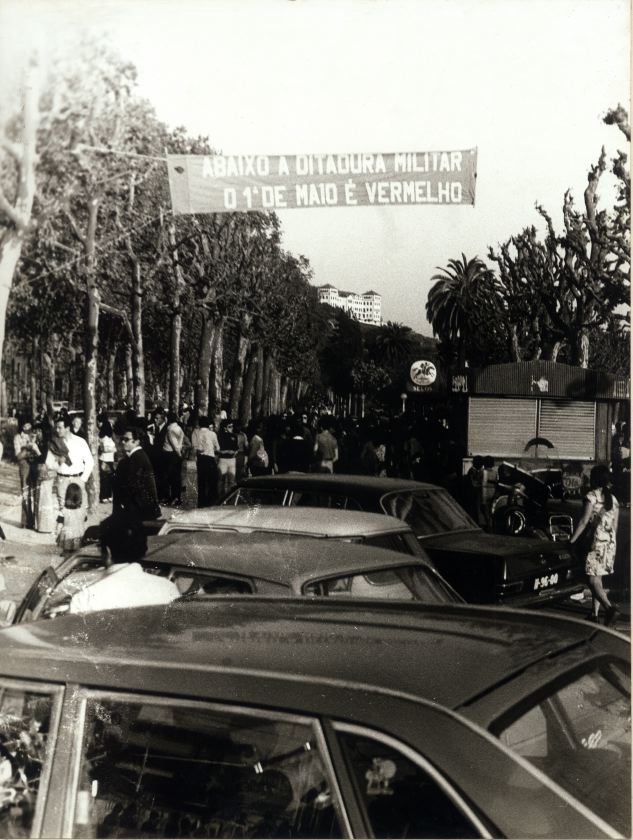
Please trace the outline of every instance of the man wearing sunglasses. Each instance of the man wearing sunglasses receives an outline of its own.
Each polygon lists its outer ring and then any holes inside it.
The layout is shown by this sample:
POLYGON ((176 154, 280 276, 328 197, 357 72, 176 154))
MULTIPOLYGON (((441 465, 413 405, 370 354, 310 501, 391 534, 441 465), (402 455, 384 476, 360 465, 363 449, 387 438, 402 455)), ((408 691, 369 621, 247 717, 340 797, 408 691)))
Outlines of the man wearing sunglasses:
POLYGON ((110 549, 113 561, 127 561, 136 559, 145 553, 147 543, 142 521, 157 519, 161 514, 157 493, 154 472, 149 458, 140 445, 141 431, 133 425, 126 425, 119 440, 126 456, 118 463, 113 480, 113 514, 101 523, 101 540, 103 545, 110 549))

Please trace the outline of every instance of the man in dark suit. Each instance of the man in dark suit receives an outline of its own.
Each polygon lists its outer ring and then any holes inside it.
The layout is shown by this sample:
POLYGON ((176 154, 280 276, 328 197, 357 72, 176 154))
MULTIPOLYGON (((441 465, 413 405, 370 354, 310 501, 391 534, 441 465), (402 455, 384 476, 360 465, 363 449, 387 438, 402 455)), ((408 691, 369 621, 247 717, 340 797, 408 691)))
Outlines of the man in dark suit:
POLYGON ((147 544, 143 521, 160 518, 161 512, 158 500, 154 472, 148 456, 141 446, 142 431, 134 425, 126 425, 122 431, 121 440, 125 456, 118 464, 113 479, 113 514, 101 523, 101 538, 102 546, 110 550, 114 562, 125 562, 137 559, 145 554, 147 544))

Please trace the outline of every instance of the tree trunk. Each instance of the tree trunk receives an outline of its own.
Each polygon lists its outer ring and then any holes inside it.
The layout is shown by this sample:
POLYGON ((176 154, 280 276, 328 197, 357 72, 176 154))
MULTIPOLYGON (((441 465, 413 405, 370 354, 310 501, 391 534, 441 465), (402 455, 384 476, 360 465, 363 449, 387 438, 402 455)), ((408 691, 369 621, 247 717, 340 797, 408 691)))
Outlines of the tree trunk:
POLYGON ((42 406, 46 408, 48 414, 53 413, 53 406, 55 382, 55 367, 51 355, 47 352, 42 353, 42 363, 43 397, 42 406))
POLYGON ((263 386, 262 413, 267 414, 274 414, 273 399, 273 356, 271 351, 267 351, 265 357, 263 381, 263 386))
POLYGON ((35 335, 32 340, 32 356, 30 360, 29 370, 30 374, 30 413, 32 418, 36 417, 38 407, 37 386, 37 363, 39 359, 39 336, 35 335))
POLYGON ((251 408, 253 392, 258 369, 259 355, 258 347, 254 347, 251 351, 247 369, 244 378, 243 386, 239 410, 239 421, 242 425, 246 425, 250 420, 252 415, 251 408))
POLYGON ((236 417, 238 413, 240 404, 240 400, 243 387, 243 382, 245 363, 249 345, 249 340, 247 336, 247 332, 250 325, 251 316, 246 313, 242 317, 238 339, 238 343, 233 370, 231 386, 231 396, 228 414, 231 417, 236 417))
POLYGON ((174 222, 169 225, 169 240, 171 248, 172 265, 175 279, 171 325, 170 350, 169 408, 174 413, 178 412, 180 401, 180 386, 181 382, 180 359, 180 343, 182 328, 181 297, 181 291, 184 285, 184 280, 176 245, 176 234, 174 222))
POLYGON ((519 362, 522 360, 520 347, 516 325, 512 323, 511 328, 510 345, 511 357, 514 362, 519 362))
POLYGON ((213 411, 218 412, 222 409, 223 391, 224 367, 224 344, 223 340, 224 326, 224 319, 222 318, 216 324, 214 339, 213 344, 211 374, 211 397, 213 411))
POLYGON ((203 316, 203 321, 201 334, 196 383, 195 403, 200 415, 209 416, 209 399, 211 367, 216 329, 216 325, 210 316, 206 311, 203 316))
POLYGON ((39 118, 38 104, 39 96, 39 69, 33 58, 26 71, 23 86, 24 94, 22 111, 23 115, 22 144, 10 144, 18 166, 18 174, 15 207, 8 204, 0 213, 7 217, 10 225, 0 240, 0 362, 3 357, 7 307, 15 271, 30 222, 36 187, 35 175, 37 130, 39 118))
POLYGON ((115 382, 116 356, 116 344, 109 348, 107 356, 107 363, 106 380, 107 384, 106 399, 106 405, 109 410, 114 407, 116 397, 115 382))
POLYGON ((140 262, 136 260, 133 267, 133 275, 131 317, 131 323, 133 338, 133 374, 134 378, 133 393, 133 402, 137 415, 143 417, 145 416, 145 371, 143 346, 142 321, 143 291, 140 262))
POLYGON ((280 410, 287 410, 288 394, 289 381, 287 376, 282 376, 284 377, 280 377, 280 391, 279 396, 280 410))
POLYGON ((255 385, 255 400, 254 413, 257 418, 261 417, 264 412, 264 407, 263 403, 264 397, 265 373, 264 366, 264 353, 263 346, 258 345, 257 350, 256 382, 255 385))
POLYGON ((589 349, 590 351, 589 338, 586 329, 582 328, 578 336, 577 357, 577 364, 582 368, 586 369, 589 365, 589 349))
POLYGON ((96 387, 98 367, 100 296, 95 268, 95 245, 99 203, 99 198, 93 197, 88 202, 88 224, 85 237, 85 270, 87 297, 86 307, 85 362, 83 397, 84 413, 84 422, 88 443, 94 457, 94 466, 91 480, 87 485, 89 509, 94 511, 99 495, 98 446, 98 431, 96 421, 96 387))
POLYGON ((125 400, 129 408, 133 408, 134 396, 134 383, 133 360, 133 351, 131 343, 132 342, 126 341, 125 348, 125 400))

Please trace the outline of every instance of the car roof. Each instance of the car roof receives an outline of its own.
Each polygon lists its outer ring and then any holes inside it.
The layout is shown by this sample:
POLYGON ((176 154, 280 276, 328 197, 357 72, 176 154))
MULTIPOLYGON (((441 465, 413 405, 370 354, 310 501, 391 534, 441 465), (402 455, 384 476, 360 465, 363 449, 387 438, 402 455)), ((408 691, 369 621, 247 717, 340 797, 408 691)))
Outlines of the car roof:
POLYGON ((350 492, 363 494, 382 495, 391 492, 434 489, 438 490, 443 489, 433 484, 404 479, 347 474, 309 473, 283 473, 274 475, 251 477, 240 482, 240 486, 247 486, 309 490, 326 489, 339 493, 350 492))
POLYGON ((360 537, 380 534, 410 532, 409 528, 403 521, 381 514, 307 507, 257 506, 238 505, 196 509, 177 513, 168 521, 171 526, 184 525, 205 528, 217 528, 272 531, 333 538, 360 537))
MULTIPOLYGON (((284 682, 347 688, 433 702, 454 709, 465 705, 537 664, 541 676, 556 668, 556 655, 570 650, 577 657, 582 644, 596 635, 617 636, 586 623, 542 613, 451 604, 433 605, 358 600, 306 599, 270 599, 251 597, 181 602, 165 605, 71 615, 0 630, 0 674, 49 681, 99 685, 128 690, 152 690, 156 684, 176 681, 183 692, 193 679, 196 692, 203 691, 203 683, 228 673, 233 678, 258 678, 274 682, 282 706, 284 682)), ((628 653, 627 639, 609 639, 618 644, 628 653)))
POLYGON ((147 553, 143 559, 144 564, 155 562, 173 565, 182 565, 260 579, 284 585, 300 581, 306 581, 337 574, 368 573, 373 571, 410 565, 423 565, 430 570, 434 568, 421 557, 405 555, 386 549, 337 541, 280 537, 276 534, 239 534, 200 531, 182 534, 170 534, 150 539, 147 553))

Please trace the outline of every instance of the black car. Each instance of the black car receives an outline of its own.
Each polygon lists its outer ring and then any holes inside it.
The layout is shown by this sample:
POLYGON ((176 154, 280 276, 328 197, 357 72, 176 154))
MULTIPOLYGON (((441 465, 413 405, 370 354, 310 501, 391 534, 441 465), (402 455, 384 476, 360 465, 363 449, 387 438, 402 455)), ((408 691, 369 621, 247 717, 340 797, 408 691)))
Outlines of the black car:
POLYGON ((223 501, 223 505, 274 505, 315 507, 384 513, 406 521, 443 577, 469 602, 531 606, 563 599, 584 588, 584 566, 567 544, 535 539, 488 534, 475 523, 445 489, 435 485, 406 480, 349 475, 289 474, 247 478, 223 501))
POLYGON ((585 622, 525 611, 460 605, 325 599, 266 599, 250 596, 65 616, 0 630, 0 836, 9 837, 464 838, 630 838, 630 649, 626 637, 585 622))

